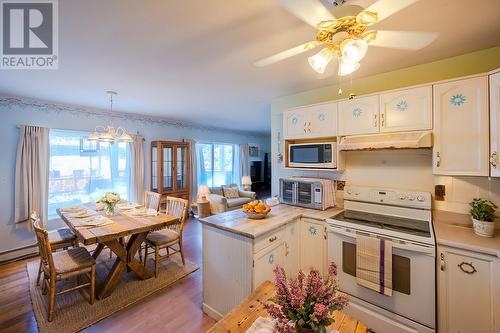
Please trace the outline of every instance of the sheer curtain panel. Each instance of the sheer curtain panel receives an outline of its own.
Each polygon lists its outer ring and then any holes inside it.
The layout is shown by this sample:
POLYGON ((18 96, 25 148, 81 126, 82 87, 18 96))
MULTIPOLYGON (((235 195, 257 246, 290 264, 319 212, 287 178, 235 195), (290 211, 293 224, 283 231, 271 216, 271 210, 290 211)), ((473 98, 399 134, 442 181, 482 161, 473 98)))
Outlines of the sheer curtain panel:
POLYGON ((48 193, 49 155, 49 129, 35 126, 21 126, 19 142, 16 160, 15 185, 15 210, 14 215, 15 223, 23 222, 29 219, 30 215, 33 211, 37 211, 40 215, 43 221, 47 221, 48 193))
POLYGON ((138 135, 133 136, 134 141, 129 144, 130 150, 131 167, 130 174, 129 198, 138 204, 143 204, 144 196, 144 152, 143 145, 144 139, 142 135, 138 135))
POLYGON ((240 151, 239 157, 240 167, 240 180, 241 182, 241 177, 245 176, 249 176, 249 144, 241 144, 239 145, 240 151))
POLYGON ((190 178, 191 176, 190 187, 190 197, 192 201, 197 201, 198 183, 198 158, 197 143, 195 140, 189 139, 184 140, 189 143, 189 146, 191 169, 190 168, 191 173, 190 178))

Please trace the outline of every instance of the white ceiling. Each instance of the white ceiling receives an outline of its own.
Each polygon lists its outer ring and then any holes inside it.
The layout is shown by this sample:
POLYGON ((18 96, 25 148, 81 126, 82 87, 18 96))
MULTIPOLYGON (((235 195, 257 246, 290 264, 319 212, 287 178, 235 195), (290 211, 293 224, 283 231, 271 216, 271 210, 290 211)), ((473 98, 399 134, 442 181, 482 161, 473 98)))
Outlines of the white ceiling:
MULTIPOLYGON (((0 71, 0 92, 58 102, 106 109, 107 105, 106 89, 119 91, 114 108, 119 111, 154 115, 214 126, 262 132, 270 132, 270 102, 274 98, 335 83, 338 79, 335 74, 319 79, 306 60, 309 54, 303 54, 270 66, 259 68, 252 65, 254 61, 313 39, 315 34, 313 29, 270 0, 231 1, 223 0, 200 1, 124 0, 59 0, 59 35, 60 61, 58 70, 0 71)), ((354 77, 362 77, 435 60, 493 46, 500 45, 500 0, 422 0, 377 24, 376 29, 437 32, 439 36, 430 46, 418 51, 409 51, 372 47, 354 77)), ((370 5, 374 0, 348 0, 346 4, 370 5)), ((339 11, 330 6, 334 15, 339 15, 339 11)))

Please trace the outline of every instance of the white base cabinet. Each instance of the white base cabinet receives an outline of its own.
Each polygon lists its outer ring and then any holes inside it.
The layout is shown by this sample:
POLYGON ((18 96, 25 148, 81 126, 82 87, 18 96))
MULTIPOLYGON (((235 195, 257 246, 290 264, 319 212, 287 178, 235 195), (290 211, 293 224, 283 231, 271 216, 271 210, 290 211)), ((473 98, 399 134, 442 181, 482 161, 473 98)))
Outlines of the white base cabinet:
POLYGON ((302 269, 306 272, 312 267, 318 269, 322 275, 326 273, 326 260, 327 255, 326 244, 326 229, 324 221, 305 218, 298 218, 281 227, 255 239, 248 238, 234 233, 203 224, 203 311, 214 319, 219 320, 263 282, 267 280, 274 281, 273 269, 278 265, 284 267, 288 277, 296 277, 298 270, 302 269))
POLYGON ((500 333, 500 260, 496 257, 481 254, 448 247, 440 246, 438 249, 437 270, 438 310, 438 328, 440 333, 463 333, 470 332, 493 333, 500 333))
POLYGON ((326 225, 324 221, 314 220, 315 219, 301 218, 300 237, 300 267, 302 271, 307 272, 312 268, 314 268, 320 271, 320 273, 324 275, 327 270, 327 240, 326 225))

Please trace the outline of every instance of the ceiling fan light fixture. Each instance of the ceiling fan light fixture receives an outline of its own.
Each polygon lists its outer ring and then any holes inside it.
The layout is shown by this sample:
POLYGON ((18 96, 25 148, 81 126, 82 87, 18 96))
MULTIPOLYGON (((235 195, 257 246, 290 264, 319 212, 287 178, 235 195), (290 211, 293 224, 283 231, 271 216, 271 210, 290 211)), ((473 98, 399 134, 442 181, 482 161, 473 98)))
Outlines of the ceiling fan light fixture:
POLYGON ((122 142, 132 142, 134 141, 130 134, 128 134, 125 130, 122 135, 120 137, 119 141, 122 142))
POLYGON ((368 43, 376 39, 377 35, 377 31, 373 30, 372 30, 364 33, 361 37, 364 40, 368 43))
POLYGON ((327 47, 328 48, 324 48, 316 54, 315 55, 308 58, 308 61, 311 67, 317 72, 321 74, 325 71, 326 67, 333 58, 335 54, 334 55, 334 51, 327 47))
POLYGON ((356 62, 356 63, 345 62, 342 60, 340 60, 339 65, 338 75, 340 76, 344 76, 352 73, 358 69, 359 69, 360 65, 360 64, 356 62))
POLYGON ((366 54, 368 47, 367 42, 363 39, 355 39, 350 38, 343 40, 340 46, 342 61, 348 63, 358 63, 366 54))

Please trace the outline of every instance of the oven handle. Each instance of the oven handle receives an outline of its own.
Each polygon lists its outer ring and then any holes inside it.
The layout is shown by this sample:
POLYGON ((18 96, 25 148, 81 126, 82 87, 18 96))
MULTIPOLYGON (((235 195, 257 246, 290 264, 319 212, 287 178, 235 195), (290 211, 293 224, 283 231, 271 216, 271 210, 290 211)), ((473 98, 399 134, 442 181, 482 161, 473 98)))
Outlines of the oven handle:
POLYGON ((435 248, 423 245, 419 245, 406 241, 395 240, 388 237, 384 237, 366 232, 361 232, 353 230, 348 229, 330 226, 328 228, 329 232, 340 234, 346 236, 355 238, 357 234, 359 234, 370 237, 375 237, 381 239, 381 238, 386 239, 391 241, 394 248, 430 255, 435 255, 435 248))

